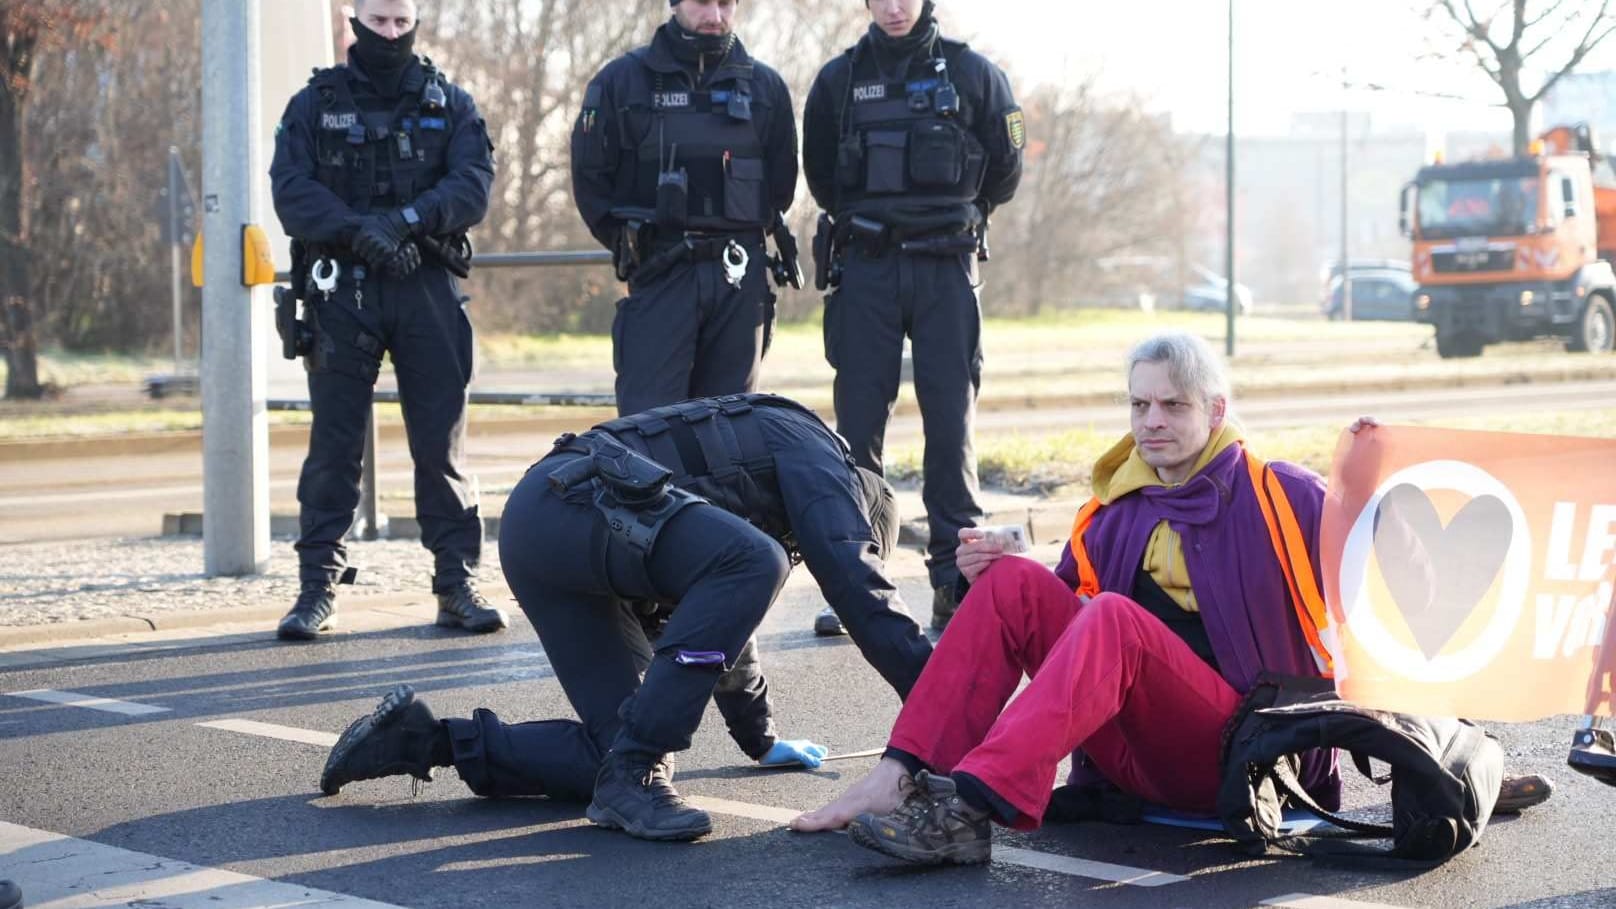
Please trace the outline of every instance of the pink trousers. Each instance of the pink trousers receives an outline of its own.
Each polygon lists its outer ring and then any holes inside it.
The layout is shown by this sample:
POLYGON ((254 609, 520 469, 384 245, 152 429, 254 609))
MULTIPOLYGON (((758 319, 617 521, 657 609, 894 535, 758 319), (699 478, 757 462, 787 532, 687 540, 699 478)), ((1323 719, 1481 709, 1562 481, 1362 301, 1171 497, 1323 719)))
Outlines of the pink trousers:
POLYGON ((1108 780, 1145 800, 1179 810, 1210 813, 1214 809, 1219 779, 1220 734, 1240 699, 1234 689, 1158 619, 1127 597, 1105 592, 1085 604, 1052 572, 1036 562, 1014 556, 999 559, 973 583, 898 716, 889 744, 919 758, 936 771, 971 773, 1022 813, 1015 826, 1032 829, 1041 823, 1061 760, 1080 747, 1108 780), (1024 674, 1032 678, 1024 691, 1015 695, 1024 674))

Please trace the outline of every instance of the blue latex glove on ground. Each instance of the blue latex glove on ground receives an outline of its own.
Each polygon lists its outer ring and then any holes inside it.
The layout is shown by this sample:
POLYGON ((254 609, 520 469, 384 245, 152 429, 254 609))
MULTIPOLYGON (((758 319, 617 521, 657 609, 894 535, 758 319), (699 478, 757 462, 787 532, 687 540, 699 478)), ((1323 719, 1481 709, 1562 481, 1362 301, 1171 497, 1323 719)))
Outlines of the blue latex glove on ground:
POLYGON ((817 769, 828 752, 825 747, 807 740, 778 740, 758 762, 761 766, 770 767, 785 766, 794 763, 799 764, 808 769, 817 769))

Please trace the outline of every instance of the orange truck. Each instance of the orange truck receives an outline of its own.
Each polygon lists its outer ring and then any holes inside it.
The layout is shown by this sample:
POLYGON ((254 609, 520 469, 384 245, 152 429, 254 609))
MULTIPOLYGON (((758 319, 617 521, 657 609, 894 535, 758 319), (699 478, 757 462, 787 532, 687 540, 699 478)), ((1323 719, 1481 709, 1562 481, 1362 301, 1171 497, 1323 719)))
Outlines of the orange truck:
POLYGON ((1403 233, 1413 241, 1414 319, 1434 326, 1436 349, 1442 358, 1478 356, 1489 342, 1559 336, 1570 351, 1610 352, 1616 335, 1616 278, 1611 263, 1616 260, 1616 175, 1609 160, 1596 150, 1591 128, 1581 124, 1553 128, 1533 142, 1528 156, 1453 163, 1438 162, 1422 168, 1402 193, 1400 223, 1403 233))

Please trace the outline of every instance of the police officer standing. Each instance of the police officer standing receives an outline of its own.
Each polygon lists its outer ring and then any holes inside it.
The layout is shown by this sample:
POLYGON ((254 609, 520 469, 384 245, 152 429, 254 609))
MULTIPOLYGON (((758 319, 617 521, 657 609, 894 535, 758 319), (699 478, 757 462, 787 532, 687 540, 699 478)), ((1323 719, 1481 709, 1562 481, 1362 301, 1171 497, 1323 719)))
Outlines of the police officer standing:
MULTIPOLYGON (((866 0, 873 22, 860 42, 822 67, 808 95, 804 118, 803 168, 811 193, 824 212, 815 241, 816 287, 831 287, 824 318, 826 357, 836 370, 834 400, 837 425, 861 466, 881 472, 886 423, 898 393, 904 336, 911 340, 914 382, 924 429, 923 496, 929 521, 928 568, 934 592, 932 625, 940 629, 954 612, 958 531, 980 518, 972 425, 982 362, 977 262, 986 259, 985 224, 994 208, 1011 200, 1020 180, 1024 122, 1002 71, 962 43, 941 37, 931 0, 866 0)), ((821 634, 838 632, 831 615, 815 623, 821 634)))
POLYGON ((629 294, 619 302, 612 332, 618 411, 623 415, 689 398, 755 390, 772 323, 775 297, 768 287, 765 236, 773 232, 781 253, 773 264, 777 282, 801 283, 794 243, 780 218, 793 199, 797 176, 795 119, 788 90, 777 72, 752 58, 732 31, 740 0, 671 0, 672 18, 657 30, 650 44, 611 61, 588 85, 571 140, 573 189, 577 208, 592 234, 614 255, 619 279, 628 281, 629 294))
POLYGON ((415 473, 415 501, 424 544, 433 554, 439 625, 486 633, 506 627, 506 616, 483 598, 472 582, 480 558, 482 527, 473 482, 461 471, 468 386, 473 372, 473 334, 454 273, 464 276, 469 257, 464 234, 485 216, 493 171, 492 146, 472 98, 415 53, 415 0, 357 0, 351 24, 356 38, 347 65, 319 71, 291 100, 279 125, 271 174, 275 208, 294 245, 294 291, 304 298, 305 322, 277 321, 279 328, 305 334, 286 348, 305 353, 313 424, 299 485, 301 594, 277 629, 282 639, 311 639, 334 625, 335 583, 353 580, 343 540, 353 524, 373 389, 384 352, 393 359, 415 473))
POLYGON ((475 793, 492 796, 541 795, 589 802, 588 817, 597 824, 648 839, 694 839, 711 830, 708 815, 684 802, 672 787, 669 755, 688 748, 709 698, 715 698, 738 744, 762 763, 818 763, 809 743, 780 741, 768 723, 767 691, 755 669, 753 634, 785 582, 793 556, 800 555, 867 660, 902 698, 917 680, 932 648, 884 572, 883 560, 897 538, 893 491, 878 475, 855 466, 843 442, 809 410, 786 398, 752 393, 689 401, 606 422, 579 436, 568 434, 518 482, 502 514, 500 559, 512 590, 539 635, 550 663, 580 719, 508 724, 484 709, 471 718, 439 721, 404 687, 385 698, 372 715, 354 722, 331 752, 320 785, 329 795, 350 781, 407 773, 427 779, 433 767, 452 764, 475 793), (633 602, 671 604, 664 626, 648 636, 643 627, 653 612, 633 602))

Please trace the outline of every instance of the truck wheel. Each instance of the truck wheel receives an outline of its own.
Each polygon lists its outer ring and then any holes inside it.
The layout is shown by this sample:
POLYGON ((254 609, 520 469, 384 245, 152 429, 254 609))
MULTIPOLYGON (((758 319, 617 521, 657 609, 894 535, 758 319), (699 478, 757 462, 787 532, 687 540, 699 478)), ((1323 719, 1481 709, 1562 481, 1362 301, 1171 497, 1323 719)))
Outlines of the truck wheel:
POLYGON ((1567 341, 1566 346, 1569 351, 1601 353, 1610 352, 1616 342, 1616 320, 1610 300, 1603 295, 1590 295, 1581 317, 1573 328, 1571 337, 1567 341))
POLYGON ((1438 332, 1435 337, 1437 352, 1442 359, 1478 357, 1482 352, 1484 343, 1480 338, 1470 334, 1459 333, 1451 334, 1445 334, 1438 332))

